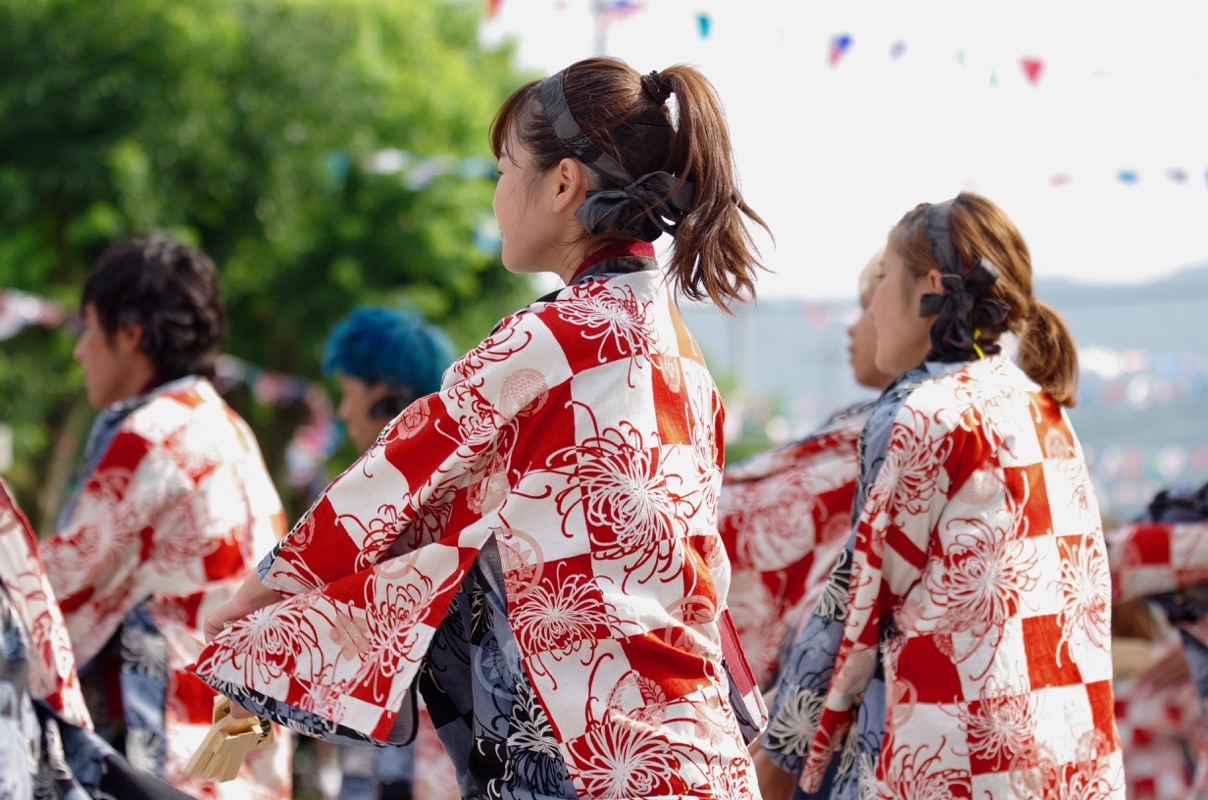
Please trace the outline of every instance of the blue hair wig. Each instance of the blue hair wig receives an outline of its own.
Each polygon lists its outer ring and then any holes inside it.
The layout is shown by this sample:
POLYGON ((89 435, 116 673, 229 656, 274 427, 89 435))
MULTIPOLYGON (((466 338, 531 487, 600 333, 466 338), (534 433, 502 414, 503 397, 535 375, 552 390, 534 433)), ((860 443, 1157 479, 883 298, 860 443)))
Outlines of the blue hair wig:
POLYGON ((344 374, 371 383, 383 383, 410 388, 419 397, 439 390, 443 373, 453 360, 455 353, 452 345, 442 331, 426 322, 417 314, 377 307, 359 307, 334 327, 327 340, 322 365, 326 375, 344 374))

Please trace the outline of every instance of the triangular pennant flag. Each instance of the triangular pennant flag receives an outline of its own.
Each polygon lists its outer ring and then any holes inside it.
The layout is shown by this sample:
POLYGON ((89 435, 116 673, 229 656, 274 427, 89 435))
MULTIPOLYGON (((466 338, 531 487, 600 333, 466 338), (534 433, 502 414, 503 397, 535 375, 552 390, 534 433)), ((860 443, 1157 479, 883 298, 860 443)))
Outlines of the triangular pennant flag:
POLYGON ((1120 182, 1128 184, 1136 184, 1140 178, 1138 171, 1127 169, 1120 169, 1117 173, 1117 178, 1120 182))
POLYGON ((1037 85, 1044 70, 1044 64, 1042 59, 1025 57, 1021 59, 1021 66, 1030 84, 1037 85))
POLYGON ((1174 182, 1179 183, 1185 183, 1188 177, 1187 172, 1181 168, 1173 167, 1167 170, 1167 177, 1174 182))
POLYGON ((645 4, 636 0, 607 0, 596 6, 602 21, 606 23, 624 18, 644 8, 645 4))
POLYGON ((991 72, 989 80, 990 87, 997 87, 999 83, 997 75, 995 72, 991 72))
POLYGON ((1062 173, 1055 174, 1050 177, 1050 184, 1054 186, 1064 186, 1070 182, 1071 178, 1068 174, 1062 173))
POLYGON ((897 40, 891 45, 890 54, 891 59, 896 60, 904 54, 907 46, 905 42, 901 40, 897 40))
POLYGON ((832 68, 836 66, 839 61, 850 47, 853 40, 850 34, 843 33, 832 36, 830 42, 830 47, 828 59, 828 63, 832 68))
POLYGON ((700 13, 697 16, 699 34, 702 39, 707 39, 710 33, 711 23, 711 19, 708 14, 700 13))

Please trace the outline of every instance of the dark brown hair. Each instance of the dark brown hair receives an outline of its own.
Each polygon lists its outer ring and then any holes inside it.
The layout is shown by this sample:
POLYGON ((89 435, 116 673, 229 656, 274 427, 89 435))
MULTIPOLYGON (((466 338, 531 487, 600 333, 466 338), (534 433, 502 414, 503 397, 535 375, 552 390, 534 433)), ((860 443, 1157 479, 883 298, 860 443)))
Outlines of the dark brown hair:
MULTIPOLYGON (((762 268, 757 249, 740 215, 768 230, 766 223, 743 200, 738 185, 725 115, 713 85, 696 69, 678 64, 660 72, 657 79, 675 95, 677 117, 673 124, 668 106, 643 85, 649 81, 619 59, 599 57, 577 62, 564 72, 564 94, 573 119, 588 138, 635 177, 661 170, 696 185, 692 208, 678 226, 668 269, 678 290, 693 300, 708 298, 721 307, 754 296, 756 271, 762 268)), ((521 86, 503 103, 491 127, 490 142, 497 159, 504 153, 506 140, 511 133, 531 155, 534 168, 540 175, 572 155, 563 147, 544 116, 538 91, 540 80, 521 86)), ((613 232, 600 235, 600 245, 629 238, 613 232)))
POLYGON ((158 384, 191 374, 214 378, 216 359, 226 332, 226 314, 218 273, 211 259, 202 252, 157 232, 119 242, 106 249, 90 269, 83 288, 80 307, 92 305, 108 340, 123 323, 135 322, 142 326, 140 349, 151 360, 158 384))
MULTIPOLYGON (((1029 251, 1019 231, 1003 211, 986 198, 970 193, 960 193, 952 203, 948 223, 955 254, 963 275, 983 257, 999 268, 1001 274, 991 290, 992 295, 1006 302, 1009 307, 1005 327, 1017 335, 1019 342, 1018 362, 1023 370, 1061 405, 1071 408, 1075 402, 1078 368, 1074 343, 1064 322, 1054 309, 1033 296, 1032 269, 1029 251)), ((891 233, 890 243, 912 274, 920 278, 933 270, 942 271, 934 255, 926 231, 926 218, 931 205, 925 202, 906 214, 891 233)), ((994 343, 1002 333, 983 319, 976 319, 976 312, 971 324, 982 331, 981 343, 994 343)))

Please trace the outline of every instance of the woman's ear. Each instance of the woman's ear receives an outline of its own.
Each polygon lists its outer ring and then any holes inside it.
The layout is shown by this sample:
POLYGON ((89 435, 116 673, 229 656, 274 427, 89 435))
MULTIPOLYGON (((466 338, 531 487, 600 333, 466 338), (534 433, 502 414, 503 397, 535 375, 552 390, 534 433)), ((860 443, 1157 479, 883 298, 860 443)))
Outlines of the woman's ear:
POLYGON ((584 202, 587 188, 586 182, 587 178, 585 167, 576 159, 564 158, 551 170, 555 192, 553 202, 553 209, 557 212, 576 209, 584 202))
POLYGON ((942 279, 942 275, 939 270, 933 269, 926 274, 925 283, 927 287, 927 292, 933 294, 945 294, 942 279))

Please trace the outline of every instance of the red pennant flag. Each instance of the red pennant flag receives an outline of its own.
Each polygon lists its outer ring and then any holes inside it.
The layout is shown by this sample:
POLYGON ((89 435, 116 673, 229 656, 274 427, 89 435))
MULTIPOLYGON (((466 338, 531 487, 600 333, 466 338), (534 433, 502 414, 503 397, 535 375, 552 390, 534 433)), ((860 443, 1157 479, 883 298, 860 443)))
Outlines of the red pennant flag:
POLYGON ((1041 59, 1025 57, 1021 59, 1021 66, 1030 84, 1034 86, 1038 84, 1042 73, 1044 69, 1044 64, 1041 59))

